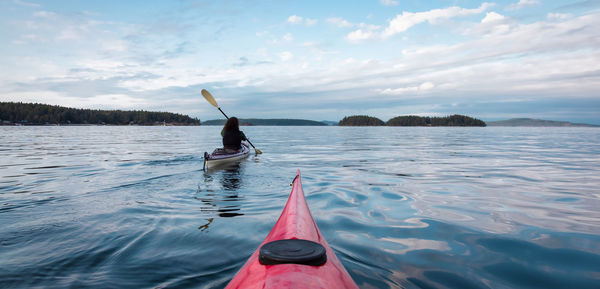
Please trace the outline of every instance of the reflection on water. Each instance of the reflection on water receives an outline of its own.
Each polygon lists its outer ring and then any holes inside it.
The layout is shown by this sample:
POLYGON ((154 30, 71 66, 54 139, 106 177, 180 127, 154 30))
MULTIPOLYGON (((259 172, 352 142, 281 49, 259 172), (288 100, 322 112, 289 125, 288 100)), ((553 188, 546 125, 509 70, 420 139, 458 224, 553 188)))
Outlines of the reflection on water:
POLYGON ((240 174, 241 167, 239 163, 232 165, 227 167, 222 170, 223 173, 221 178, 222 186, 226 191, 230 191, 235 192, 239 189, 242 184, 241 181, 241 172, 240 174))
POLYGON ((0 127, 0 288, 223 288, 270 231, 282 210, 290 190, 289 184, 297 169, 302 171, 305 196, 320 230, 360 288, 598 288, 600 277, 600 129, 575 128, 370 128, 324 127, 248 127, 244 130, 265 153, 223 169, 202 172, 202 152, 221 146, 220 127, 0 127))
POLYGON ((204 231, 208 229, 210 225, 214 220, 214 218, 208 218, 206 223, 198 227, 201 231, 204 231))
POLYGON ((202 202, 200 209, 204 215, 211 216, 206 218, 206 223, 198 228, 203 231, 207 229, 214 220, 214 215, 224 218, 243 216, 240 203, 243 199, 238 196, 238 191, 243 184, 242 179, 242 166, 238 163, 216 170, 209 170, 203 173, 203 181, 198 185, 198 189, 196 193, 195 199, 202 202))

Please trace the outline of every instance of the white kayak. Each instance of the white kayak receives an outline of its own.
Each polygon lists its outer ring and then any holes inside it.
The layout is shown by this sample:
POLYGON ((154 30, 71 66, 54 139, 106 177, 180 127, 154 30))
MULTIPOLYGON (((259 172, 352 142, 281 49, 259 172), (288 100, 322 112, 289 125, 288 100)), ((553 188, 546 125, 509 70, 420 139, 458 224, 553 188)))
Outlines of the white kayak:
POLYGON ((216 149, 210 154, 206 152, 204 154, 204 163, 203 168, 204 170, 211 169, 218 167, 222 167, 231 164, 235 163, 242 159, 246 157, 250 154, 250 150, 248 142, 242 140, 242 148, 239 150, 232 150, 220 148, 216 149))

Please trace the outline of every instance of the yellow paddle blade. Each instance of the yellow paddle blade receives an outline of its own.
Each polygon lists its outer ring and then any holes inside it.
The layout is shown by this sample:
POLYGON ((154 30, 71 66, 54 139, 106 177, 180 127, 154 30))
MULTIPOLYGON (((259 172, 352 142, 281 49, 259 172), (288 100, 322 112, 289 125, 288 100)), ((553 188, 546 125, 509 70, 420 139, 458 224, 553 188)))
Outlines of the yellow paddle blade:
POLYGON ((219 107, 215 99, 214 98, 211 94, 211 93, 206 90, 207 89, 203 89, 202 88, 201 93, 206 100, 211 104, 216 107, 219 108, 219 107))
POLYGON ((255 150, 255 154, 262 154, 262 151, 256 148, 254 148, 255 150))

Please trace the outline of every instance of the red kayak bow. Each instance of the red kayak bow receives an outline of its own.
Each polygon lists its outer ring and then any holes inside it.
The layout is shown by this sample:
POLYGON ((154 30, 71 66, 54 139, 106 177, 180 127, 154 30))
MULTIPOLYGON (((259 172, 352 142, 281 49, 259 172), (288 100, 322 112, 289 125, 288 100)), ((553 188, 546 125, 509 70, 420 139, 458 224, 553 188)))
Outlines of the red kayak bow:
POLYGON ((313 289, 358 288, 325 240, 322 236, 308 208, 301 185, 300 172, 298 171, 293 183, 293 187, 283 212, 273 228, 264 241, 225 288, 231 289, 236 288, 244 289, 253 288, 309 288, 313 289))

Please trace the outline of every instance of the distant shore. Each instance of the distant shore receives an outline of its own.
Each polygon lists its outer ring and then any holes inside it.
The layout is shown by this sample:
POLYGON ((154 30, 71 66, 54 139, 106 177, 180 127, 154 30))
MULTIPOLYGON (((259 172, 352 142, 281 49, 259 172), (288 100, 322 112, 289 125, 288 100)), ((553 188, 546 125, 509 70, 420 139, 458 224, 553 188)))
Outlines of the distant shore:
MULTIPOLYGON (((329 125, 328 123, 317 121, 301 119, 272 119, 240 118, 239 121, 240 125, 245 126, 325 126, 329 125)), ((225 124, 226 119, 218 119, 214 120, 208 120, 203 122, 202 125, 216 125, 221 126, 225 124)))
POLYGON ((563 121, 556 121, 546 120, 527 118, 515 118, 511 119, 498 121, 490 121, 486 122, 488 126, 494 126, 517 127, 600 127, 600 125, 596 125, 580 123, 574 123, 563 121))
MULTIPOLYGON (((0 102, 0 126, 193 126, 206 125, 221 126, 225 123, 225 119, 219 119, 209 120, 201 123, 199 119, 180 114, 167 112, 154 112, 138 110, 127 111, 117 110, 104 110, 80 109, 33 103, 7 102, 0 102)), ((600 125, 536 119, 530 118, 517 118, 495 121, 483 121, 472 117, 461 115, 454 115, 443 117, 426 117, 411 115, 395 117, 385 122, 378 118, 364 115, 345 116, 341 121, 318 121, 303 119, 276 119, 240 118, 240 125, 246 126, 379 126, 483 126, 526 127, 600 127, 600 125)))
POLYGON ((147 126, 174 125, 201 125, 200 120, 189 116, 175 113, 165 112, 154 112, 139 110, 132 110, 128 111, 118 110, 100 110, 71 108, 59 106, 35 103, 5 102, 0 102, 0 124, 5 125, 143 125, 147 126))
POLYGON ((459 126, 464 127, 468 126, 485 127, 486 123, 481 120, 468 116, 455 114, 453 115, 442 117, 426 117, 413 115, 399 116, 392 118, 385 122, 378 118, 364 115, 357 115, 345 117, 339 122, 339 126, 436 126, 434 127, 443 126, 459 126))
POLYGON ((74 127, 97 126, 147 126, 145 127, 154 126, 202 126, 199 124, 185 124, 169 123, 161 124, 163 123, 153 124, 53 124, 49 123, 45 124, 35 124, 29 123, 25 124, 19 123, 4 123, 0 122, 0 126, 56 126, 67 126, 74 127))

